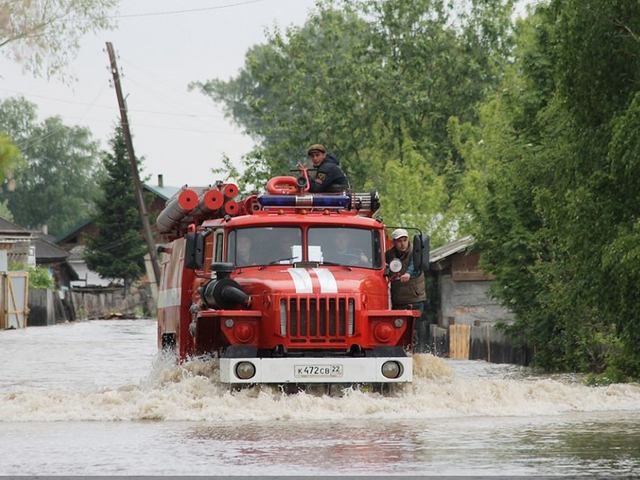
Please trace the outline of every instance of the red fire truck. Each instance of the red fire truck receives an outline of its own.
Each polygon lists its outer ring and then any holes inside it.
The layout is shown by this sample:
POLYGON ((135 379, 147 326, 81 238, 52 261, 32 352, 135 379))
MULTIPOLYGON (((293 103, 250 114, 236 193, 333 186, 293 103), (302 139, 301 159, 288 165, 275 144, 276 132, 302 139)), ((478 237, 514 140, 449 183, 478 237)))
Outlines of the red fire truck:
MULTIPOLYGON (((386 265, 384 253, 386 243, 385 226, 373 215, 379 206, 377 193, 305 194, 305 182, 293 177, 276 177, 268 183, 266 193, 237 200, 237 186, 221 183, 209 188, 184 188, 169 201, 157 220, 159 231, 167 236, 168 243, 160 247, 162 275, 158 307, 158 348, 174 348, 180 361, 195 356, 210 355, 219 359, 221 382, 230 384, 391 383, 410 382, 412 378, 412 355, 414 324, 418 311, 390 309, 389 274, 400 269, 398 264, 386 265)), ((414 238, 414 264, 428 266, 426 241, 420 234, 414 238)))

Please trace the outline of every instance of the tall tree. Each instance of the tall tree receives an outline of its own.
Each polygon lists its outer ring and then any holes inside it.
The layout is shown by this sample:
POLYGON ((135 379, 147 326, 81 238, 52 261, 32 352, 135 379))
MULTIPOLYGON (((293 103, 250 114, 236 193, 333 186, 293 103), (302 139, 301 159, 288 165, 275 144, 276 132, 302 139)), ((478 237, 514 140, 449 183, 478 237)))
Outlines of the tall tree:
POLYGON ((12 176, 13 170, 17 165, 20 158, 19 150, 11 140, 7 134, 0 130, 0 183, 4 181, 8 177, 12 176))
POLYGON ((252 47, 238 76, 227 81, 215 80, 193 84, 215 101, 222 103, 234 121, 256 140, 257 147, 244 158, 245 171, 240 184, 258 187, 270 176, 287 172, 299 161, 305 161, 304 148, 311 143, 322 142, 340 158, 354 189, 379 189, 383 202, 383 213, 387 222, 416 226, 433 235, 436 244, 458 234, 465 227, 464 216, 453 202, 466 167, 452 140, 450 118, 455 117, 466 123, 476 118, 476 105, 499 81, 510 50, 512 0, 462 0, 456 4, 442 0, 360 0, 330 1, 321 2, 302 27, 271 31, 266 43, 252 47))
POLYGON ((139 217, 132 185, 131 171, 126 152, 126 147, 121 128, 118 126, 110 142, 111 151, 104 154, 103 163, 107 173, 101 183, 101 196, 97 203, 96 224, 100 233, 88 242, 85 258, 89 267, 98 272, 101 276, 109 278, 120 278, 124 280, 126 288, 144 272, 144 257, 146 246, 142 237, 139 217))
POLYGON ((353 13, 323 9, 316 13, 300 28, 293 27, 285 32, 278 30, 272 31, 266 44, 253 46, 246 54, 245 65, 237 77, 228 81, 214 80, 196 85, 216 101, 224 104, 230 116, 258 141, 258 145, 247 157, 249 179, 259 186, 275 172, 284 173, 294 166, 297 161, 304 160, 305 148, 311 143, 323 142, 347 161, 346 170, 350 171, 361 145, 365 143, 370 125, 363 119, 369 106, 368 90, 365 84, 366 65, 362 60, 368 42, 366 22, 353 13), (260 177, 254 179, 254 172, 261 173, 260 177))
POLYGON ((59 117, 51 117, 37 123, 35 106, 24 99, 8 99, 0 102, 0 128, 7 132, 21 152, 24 162, 19 165, 14 173, 15 187, 14 191, 1 191, 0 201, 7 200, 9 208, 19 224, 33 228, 47 224, 52 235, 60 235, 91 215, 97 192, 97 180, 100 170, 98 163, 98 145, 87 128, 65 125, 59 117))
POLYGON ((436 174, 445 174, 449 139, 447 129, 448 118, 455 115, 467 121, 475 118, 475 104, 483 98, 486 91, 497 83, 508 52, 511 4, 509 0, 475 1, 465 2, 470 7, 453 10, 445 0, 423 0, 412 2, 397 0, 372 0, 368 1, 323 2, 302 27, 272 32, 265 44, 254 46, 247 53, 244 67, 238 76, 227 81, 217 80, 194 84, 215 101, 222 103, 231 117, 259 144, 247 157, 247 175, 257 171, 266 176, 284 172, 303 159, 305 145, 322 141, 341 158, 355 188, 361 188, 370 178, 378 188, 382 183, 382 170, 370 169, 368 151, 380 151, 384 159, 404 161, 406 138, 418 155, 430 163, 436 174))
MULTIPOLYGON (((13 179, 13 172, 21 157, 18 149, 11 141, 9 137, 4 132, 0 131, 0 177, 1 191, 7 190, 11 190, 15 187, 15 183, 13 179), (5 179, 8 179, 5 185, 5 179)), ((5 199, 4 201, 0 201, 0 217, 6 220, 13 221, 14 217, 7 204, 9 202, 5 199)))
POLYGON ((483 108, 487 114, 479 128, 482 142, 468 142, 467 156, 487 157, 487 146, 493 155, 493 168, 485 177, 488 195, 478 209, 478 233, 488 267, 496 273, 499 287, 496 291, 518 316, 512 331, 534 346, 537 362, 546 368, 600 371, 611 380, 640 375, 640 327, 636 285, 640 275, 637 260, 639 163, 640 59, 636 53, 640 44, 640 4, 634 0, 603 2, 595 0, 556 0, 538 6, 535 14, 520 26, 515 62, 501 88, 483 108), (503 124, 501 131, 486 136, 487 126, 503 124))
POLYGON ((36 74, 55 75, 62 75, 62 69, 77 52, 80 39, 84 34, 111 28, 115 25, 112 15, 119 0, 0 0, 0 54, 22 64, 24 68, 36 74))

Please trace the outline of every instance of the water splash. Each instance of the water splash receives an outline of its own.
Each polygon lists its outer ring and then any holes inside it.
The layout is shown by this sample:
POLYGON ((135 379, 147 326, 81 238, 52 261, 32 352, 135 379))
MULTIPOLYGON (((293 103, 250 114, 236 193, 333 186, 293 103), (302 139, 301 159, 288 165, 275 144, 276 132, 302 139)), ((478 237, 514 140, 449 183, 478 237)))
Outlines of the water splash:
POLYGON ((415 380, 438 380, 453 379, 453 372, 450 366, 441 358, 428 354, 414 354, 413 359, 414 363, 413 372, 415 380))
POLYGON ((217 381, 218 367, 216 360, 195 359, 180 365, 175 365, 172 358, 160 354, 155 357, 148 376, 137 384, 128 384, 89 391, 57 390, 26 390, 0 394, 0 421, 137 421, 141 420, 164 421, 195 421, 250 420, 256 421, 389 418, 400 419, 457 418, 484 416, 525 416, 554 415, 571 412, 614 411, 640 411, 640 385, 623 384, 589 388, 579 383, 523 374, 513 379, 513 368, 496 366, 479 362, 463 362, 458 364, 429 355, 414 355, 414 383, 389 395, 356 388, 334 389, 330 397, 321 390, 287 394, 276 386, 261 386, 235 391, 217 381))

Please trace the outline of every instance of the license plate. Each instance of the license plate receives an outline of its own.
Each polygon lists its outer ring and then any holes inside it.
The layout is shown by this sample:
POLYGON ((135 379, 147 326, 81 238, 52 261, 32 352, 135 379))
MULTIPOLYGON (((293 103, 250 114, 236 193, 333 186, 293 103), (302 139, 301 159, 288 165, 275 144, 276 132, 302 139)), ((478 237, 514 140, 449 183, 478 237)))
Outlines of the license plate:
POLYGON ((335 364, 331 365, 294 365, 294 371, 295 377, 299 378, 322 377, 342 377, 343 373, 343 366, 339 364, 335 364))

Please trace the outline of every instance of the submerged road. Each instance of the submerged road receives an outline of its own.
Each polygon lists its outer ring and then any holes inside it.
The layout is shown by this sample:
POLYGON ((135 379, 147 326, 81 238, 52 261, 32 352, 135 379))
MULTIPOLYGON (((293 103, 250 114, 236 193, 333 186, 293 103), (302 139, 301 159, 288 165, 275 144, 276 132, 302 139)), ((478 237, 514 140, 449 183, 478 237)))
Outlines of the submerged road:
POLYGON ((196 361, 179 366, 156 352, 154 320, 116 320, 75 323, 0 333, 0 475, 169 475, 352 475, 369 474, 452 475, 640 475, 640 385, 583 386, 575 377, 538 375, 525 368, 468 361, 449 361, 426 355, 415 356, 415 382, 402 393, 384 397, 376 393, 353 391, 330 397, 312 393, 285 395, 277 388, 265 387, 233 392, 216 382, 216 364, 196 361))

